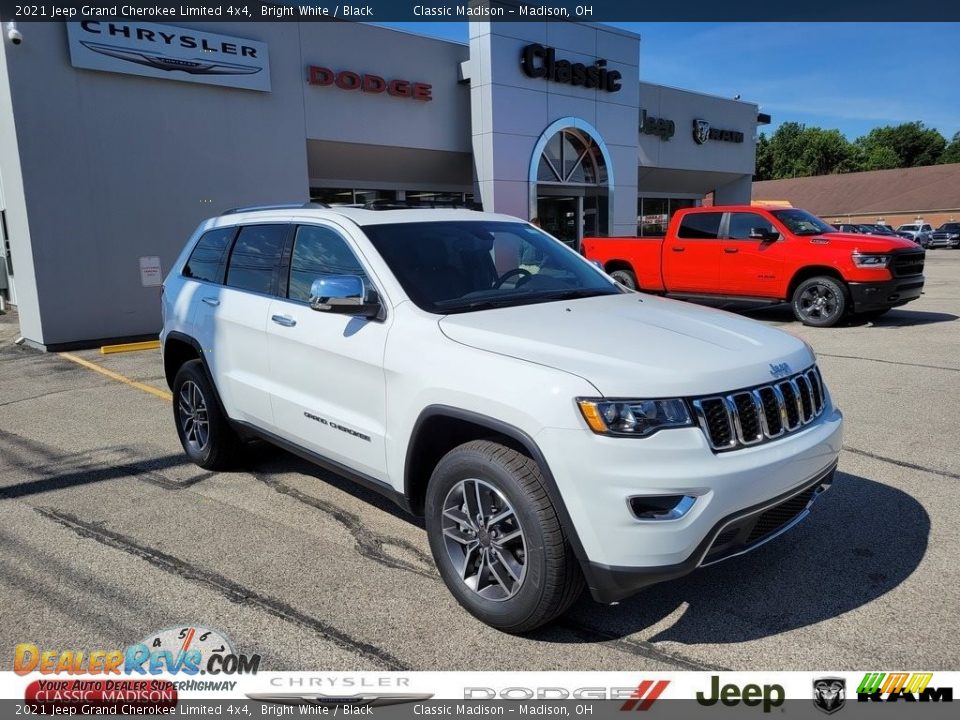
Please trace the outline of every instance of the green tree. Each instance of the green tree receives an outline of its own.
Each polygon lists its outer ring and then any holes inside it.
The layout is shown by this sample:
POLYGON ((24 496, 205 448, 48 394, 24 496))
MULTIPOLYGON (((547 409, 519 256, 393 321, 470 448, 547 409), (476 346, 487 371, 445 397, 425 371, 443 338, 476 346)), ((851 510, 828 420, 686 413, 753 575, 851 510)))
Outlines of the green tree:
POLYGON ((922 122, 916 121, 898 125, 875 128, 855 141, 867 169, 876 169, 880 167, 891 167, 890 161, 895 154, 897 161, 895 167, 916 167, 936 164, 943 154, 947 144, 942 134, 934 128, 925 128, 922 122))
POLYGON ((950 142, 942 154, 939 161, 941 163, 960 163, 960 132, 956 132, 953 136, 950 142))
POLYGON ((816 127, 807 127, 797 122, 787 122, 778 127, 768 140, 762 135, 758 141, 756 179, 775 179, 848 172, 860 169, 859 155, 855 147, 836 129, 828 130, 816 127))
POLYGON ((756 154, 756 167, 754 179, 758 181, 773 179, 772 165, 773 159, 769 140, 764 133, 760 133, 757 143, 756 154))

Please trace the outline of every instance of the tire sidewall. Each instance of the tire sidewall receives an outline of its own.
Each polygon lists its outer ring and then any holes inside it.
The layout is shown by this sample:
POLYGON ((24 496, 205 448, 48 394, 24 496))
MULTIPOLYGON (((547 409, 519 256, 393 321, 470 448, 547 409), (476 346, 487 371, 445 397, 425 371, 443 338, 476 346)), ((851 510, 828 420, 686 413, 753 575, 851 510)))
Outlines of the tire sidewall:
POLYGON ((461 605, 477 618, 494 627, 502 629, 521 624, 535 612, 542 599, 547 566, 543 527, 526 494, 508 469, 472 450, 464 449, 447 455, 437 466, 431 478, 427 493, 425 515, 429 544, 441 576, 450 591, 461 605), (479 479, 493 486, 504 495, 516 513, 523 531, 526 545, 526 571, 520 591, 508 601, 494 601, 483 598, 466 586, 448 556, 442 532, 442 517, 443 503, 449 491, 459 482, 468 479, 479 479))
POLYGON ((209 381, 202 365, 199 361, 191 361, 182 366, 175 378, 173 386, 173 408, 177 433, 185 453, 196 464, 202 467, 206 466, 210 461, 220 436, 220 428, 222 420, 212 386, 209 381), (181 387, 188 381, 192 381, 200 388, 206 406, 209 428, 208 442, 202 451, 197 451, 190 446, 186 439, 180 418, 178 403, 181 387))
POLYGON ((615 270, 610 273, 611 277, 621 284, 632 290, 637 290, 637 282, 634 274, 628 270, 618 269, 620 270, 615 270))
POLYGON ((823 276, 806 279, 798 285, 791 300, 792 309, 797 320, 812 327, 831 327, 837 324, 846 314, 849 307, 849 302, 846 289, 842 283, 831 277, 823 276), (830 285, 839 298, 840 307, 836 315, 825 321, 821 319, 813 319, 804 314, 800 308, 800 299, 806 289, 815 284, 825 284, 830 285))

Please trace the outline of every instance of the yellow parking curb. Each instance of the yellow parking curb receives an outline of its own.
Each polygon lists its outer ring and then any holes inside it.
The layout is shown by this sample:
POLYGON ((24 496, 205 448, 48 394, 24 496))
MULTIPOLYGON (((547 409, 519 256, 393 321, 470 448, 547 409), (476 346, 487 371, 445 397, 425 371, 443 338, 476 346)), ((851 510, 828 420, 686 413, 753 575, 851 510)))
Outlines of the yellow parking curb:
POLYGON ((86 360, 70 353, 64 352, 58 354, 63 358, 104 375, 109 378, 135 388, 159 398, 168 401, 172 399, 171 393, 131 379, 86 360))
POLYGON ((100 348, 101 354, 107 354, 136 351, 145 350, 152 350, 161 348, 159 340, 148 341, 108 345, 100 348))

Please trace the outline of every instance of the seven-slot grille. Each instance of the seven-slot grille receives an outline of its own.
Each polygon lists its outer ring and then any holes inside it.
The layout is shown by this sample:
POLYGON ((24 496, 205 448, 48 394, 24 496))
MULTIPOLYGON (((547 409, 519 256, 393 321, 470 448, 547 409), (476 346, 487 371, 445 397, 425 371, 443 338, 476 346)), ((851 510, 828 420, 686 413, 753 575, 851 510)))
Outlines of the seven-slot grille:
POLYGON ((720 396, 699 398, 692 402, 698 422, 713 449, 717 451, 726 451, 759 444, 791 433, 808 424, 821 415, 824 409, 824 389, 818 369, 814 366, 806 371, 773 383, 720 396))

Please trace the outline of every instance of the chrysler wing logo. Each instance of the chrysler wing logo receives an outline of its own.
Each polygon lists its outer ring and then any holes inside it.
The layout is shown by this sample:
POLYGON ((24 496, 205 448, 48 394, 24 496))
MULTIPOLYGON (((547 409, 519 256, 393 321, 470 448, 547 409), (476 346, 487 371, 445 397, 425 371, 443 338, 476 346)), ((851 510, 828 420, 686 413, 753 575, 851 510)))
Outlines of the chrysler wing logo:
POLYGON ((845 680, 842 678, 821 678, 814 681, 813 688, 813 701, 816 708, 827 714, 832 714, 841 709, 845 703, 845 680))
POLYGON ((188 60, 116 46, 86 41, 81 41, 82 45, 94 52, 138 64, 166 71, 180 71, 193 75, 242 75, 259 73, 263 68, 231 63, 213 62, 202 60, 188 60))
POLYGON ((693 137, 697 144, 705 144, 709 138, 710 126, 709 122, 701 119, 693 119, 693 137))
POLYGON ((384 694, 366 693, 348 696, 327 695, 311 693, 275 693, 255 694, 246 693, 247 698, 256 701, 284 705, 377 707, 426 701, 433 697, 433 693, 388 693, 384 694))
POLYGON ((791 373, 791 369, 788 363, 781 363, 777 364, 770 364, 770 374, 776 378, 785 377, 791 373))

